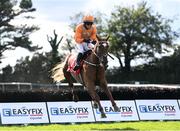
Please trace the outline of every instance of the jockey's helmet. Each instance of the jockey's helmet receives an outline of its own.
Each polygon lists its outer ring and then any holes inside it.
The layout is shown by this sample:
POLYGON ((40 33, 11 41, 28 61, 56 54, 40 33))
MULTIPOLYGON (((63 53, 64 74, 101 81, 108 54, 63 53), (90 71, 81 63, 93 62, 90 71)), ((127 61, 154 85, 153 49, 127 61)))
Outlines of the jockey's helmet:
POLYGON ((94 17, 91 15, 87 15, 83 17, 83 20, 84 24, 88 23, 89 24, 93 24, 94 20, 94 17))

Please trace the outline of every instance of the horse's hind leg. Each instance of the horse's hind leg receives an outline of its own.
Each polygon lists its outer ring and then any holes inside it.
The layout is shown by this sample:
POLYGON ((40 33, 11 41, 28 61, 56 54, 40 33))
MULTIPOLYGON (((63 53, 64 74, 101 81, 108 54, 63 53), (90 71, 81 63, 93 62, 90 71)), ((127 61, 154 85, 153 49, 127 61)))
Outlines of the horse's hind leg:
POLYGON ((75 91, 74 92, 74 87, 71 74, 69 74, 71 73, 67 71, 67 66, 65 65, 64 69, 63 67, 63 72, 66 79, 68 83, 70 88, 71 88, 71 92, 73 101, 77 102, 79 99, 75 91))
POLYGON ((117 112, 121 111, 120 110, 115 102, 113 97, 110 91, 107 86, 107 82, 105 81, 104 81, 100 83, 100 87, 103 88, 104 91, 110 100, 112 104, 113 108, 114 106, 114 111, 117 112))

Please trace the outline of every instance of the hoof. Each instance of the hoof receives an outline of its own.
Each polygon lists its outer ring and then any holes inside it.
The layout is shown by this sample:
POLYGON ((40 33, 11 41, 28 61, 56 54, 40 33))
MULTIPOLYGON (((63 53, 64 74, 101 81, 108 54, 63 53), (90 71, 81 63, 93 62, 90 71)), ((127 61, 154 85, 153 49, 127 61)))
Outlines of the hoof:
POLYGON ((93 107, 94 109, 98 109, 98 104, 97 103, 93 103, 93 107))
POLYGON ((73 95, 73 101, 78 102, 79 100, 78 96, 77 95, 73 95))
POLYGON ((107 118, 106 114, 104 112, 102 115, 101 113, 101 118, 107 118))
POLYGON ((114 111, 116 112, 120 112, 120 110, 116 104, 114 107, 114 111))

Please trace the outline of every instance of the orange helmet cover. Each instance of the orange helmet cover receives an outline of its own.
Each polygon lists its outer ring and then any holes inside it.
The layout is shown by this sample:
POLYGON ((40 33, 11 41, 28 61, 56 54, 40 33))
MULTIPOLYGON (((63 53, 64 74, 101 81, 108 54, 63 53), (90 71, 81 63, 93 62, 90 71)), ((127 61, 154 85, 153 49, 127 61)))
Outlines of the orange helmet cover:
POLYGON ((83 17, 83 22, 94 22, 94 17, 91 15, 87 15, 83 17))

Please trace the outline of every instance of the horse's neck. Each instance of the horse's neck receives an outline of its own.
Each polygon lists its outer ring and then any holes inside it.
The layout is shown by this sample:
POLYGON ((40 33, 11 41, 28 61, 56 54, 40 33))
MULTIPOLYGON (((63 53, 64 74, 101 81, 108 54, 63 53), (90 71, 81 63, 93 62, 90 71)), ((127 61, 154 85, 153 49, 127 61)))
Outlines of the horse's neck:
POLYGON ((99 64, 99 60, 97 56, 96 56, 94 52, 91 52, 91 53, 87 59, 86 58, 87 61, 95 64, 99 64))

